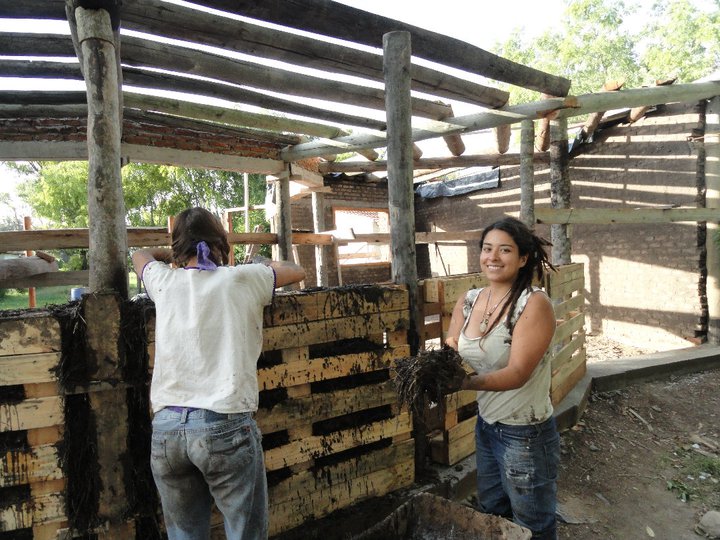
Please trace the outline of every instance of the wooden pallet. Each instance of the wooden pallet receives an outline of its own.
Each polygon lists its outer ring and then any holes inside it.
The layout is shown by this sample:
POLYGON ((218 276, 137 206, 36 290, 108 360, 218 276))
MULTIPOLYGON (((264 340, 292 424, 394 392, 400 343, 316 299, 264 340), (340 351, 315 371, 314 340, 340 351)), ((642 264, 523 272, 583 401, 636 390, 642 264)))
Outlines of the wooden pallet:
POLYGON ((57 444, 62 437, 63 405, 54 371, 60 360, 60 329, 56 319, 40 315, 19 319, 0 319, 0 426, 0 531, 8 531, 38 540, 54 539, 58 529, 66 525, 64 497, 65 481, 59 462, 57 444))
POLYGON ((407 412, 399 411, 390 369, 395 359, 410 355, 406 332, 408 323, 408 297, 404 288, 392 286, 362 287, 341 287, 308 294, 279 295, 265 314, 264 355, 271 365, 261 365, 258 371, 261 405, 256 417, 264 438, 266 468, 268 472, 270 504, 270 534, 276 534, 367 498, 383 495, 412 483, 414 479, 414 447, 411 418, 407 412), (270 407, 261 406, 266 392, 282 398, 270 407))
POLYGON ((445 396, 443 402, 437 405, 436 410, 432 415, 435 419, 429 436, 430 456, 433 461, 447 465, 453 465, 475 452, 474 433, 477 417, 476 391, 460 391, 445 396))

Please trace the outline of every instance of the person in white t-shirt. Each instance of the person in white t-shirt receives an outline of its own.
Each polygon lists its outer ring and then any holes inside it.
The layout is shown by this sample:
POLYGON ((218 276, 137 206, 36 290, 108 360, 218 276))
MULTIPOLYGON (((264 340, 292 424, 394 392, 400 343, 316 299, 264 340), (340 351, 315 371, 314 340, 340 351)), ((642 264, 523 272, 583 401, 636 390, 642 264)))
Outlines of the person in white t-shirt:
POLYGON ((227 539, 266 539, 268 534, 268 500, 261 437, 253 416, 258 407, 257 363, 262 347, 263 308, 271 303, 275 288, 304 280, 305 272, 299 265, 278 261, 227 267, 230 247, 220 220, 205 209, 196 207, 181 212, 175 219, 172 231, 172 249, 154 248, 136 250, 132 257, 133 264, 156 308, 155 355, 151 387, 151 403, 154 416, 151 452, 151 468, 160 496, 169 540, 209 539, 211 509, 213 501, 223 515, 227 539))
POLYGON ((489 283, 487 287, 462 294, 455 305, 445 344, 458 350, 463 359, 475 372, 463 381, 463 389, 477 390, 478 416, 476 430, 476 447, 478 506, 482 512, 503 516, 531 530, 533 539, 553 540, 557 537, 555 512, 559 455, 559 437, 556 429, 550 397, 551 367, 548 351, 556 326, 552 303, 545 293, 532 285, 533 277, 542 278, 546 271, 553 269, 544 250, 549 243, 536 235, 516 218, 504 218, 485 228, 481 237, 480 266, 489 283))

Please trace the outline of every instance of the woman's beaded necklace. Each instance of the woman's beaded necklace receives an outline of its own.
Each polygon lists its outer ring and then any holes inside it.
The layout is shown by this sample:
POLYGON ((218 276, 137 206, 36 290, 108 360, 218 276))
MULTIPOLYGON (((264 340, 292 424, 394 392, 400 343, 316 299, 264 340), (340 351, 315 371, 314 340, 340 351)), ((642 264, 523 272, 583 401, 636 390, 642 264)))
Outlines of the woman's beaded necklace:
POLYGON ((490 302, 492 294, 492 290, 488 287, 488 296, 485 307, 484 316, 479 326, 480 335, 484 335, 488 329, 490 318, 499 306, 508 295, 510 292, 511 288, 506 291, 506 292, 494 306, 490 309, 488 309, 490 302))

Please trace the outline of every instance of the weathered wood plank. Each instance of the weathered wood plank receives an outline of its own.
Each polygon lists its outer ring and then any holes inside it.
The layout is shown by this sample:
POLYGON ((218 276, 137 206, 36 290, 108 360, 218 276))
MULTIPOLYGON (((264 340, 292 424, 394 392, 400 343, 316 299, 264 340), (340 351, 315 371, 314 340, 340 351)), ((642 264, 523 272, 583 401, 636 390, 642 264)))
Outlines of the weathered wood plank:
POLYGON ((53 370, 58 366, 60 359, 60 352, 51 352, 49 353, 43 353, 16 355, 10 356, 0 356, 0 386, 39 383, 56 381, 57 378, 53 370))
POLYGON ((47 444, 25 449, 10 449, 4 455, 0 456, 0 487, 14 486, 59 479, 63 477, 63 473, 59 465, 59 458, 56 444, 47 444))
POLYGON ((408 324, 407 311, 396 311, 394 312, 378 313, 321 321, 271 327, 264 330, 263 350, 272 350, 324 343, 346 339, 362 337, 380 333, 386 330, 397 330, 406 329, 408 324))
POLYGON ((580 275, 579 277, 572 281, 554 285, 551 291, 551 298, 555 299, 556 298, 560 299, 575 292, 582 292, 584 288, 584 276, 580 275))
POLYGON ((25 315, 21 318, 10 318, 0 320, 0 356, 57 352, 61 350, 61 341, 60 326, 57 320, 48 314, 40 314, 36 315, 25 315))
POLYGON ((52 493, 37 497, 32 500, 6 505, 0 502, 0 530, 9 531, 32 527, 37 524, 61 521, 66 519, 64 507, 64 498, 62 493, 52 493))
POLYGON ((562 400, 586 374, 587 370, 585 362, 582 362, 573 373, 572 373, 563 381, 558 381, 558 385, 556 387, 552 387, 551 394, 551 400, 553 405, 555 406, 562 401, 562 400))
POLYGON ((59 286, 64 285, 68 286, 72 285, 87 286, 89 282, 89 271, 85 270, 83 271, 62 271, 37 274, 25 277, 12 278, 4 280, 0 280, 0 288, 17 288, 40 287, 59 286))
POLYGON ((574 354, 585 345, 585 334, 583 330, 573 337, 573 339, 565 345, 557 352, 555 354, 552 359, 552 377, 556 376, 564 366, 566 364, 571 361, 574 354))
POLYGON ((582 364, 586 364, 586 351, 584 348, 580 348, 569 358, 564 362, 553 369, 551 387, 554 388, 563 384, 570 375, 576 371, 577 367, 582 364))
POLYGON ((275 470, 320 457, 337 453, 347 449, 392 437, 398 434, 410 432, 412 427, 408 413, 403 413, 398 416, 390 419, 359 427, 339 431, 323 436, 314 436, 292 442, 286 445, 265 451, 265 465, 267 470, 275 470))
POLYGON ((557 326, 553 339, 550 346, 551 348, 555 345, 562 342, 566 339, 572 336, 572 334, 579 331, 583 328, 585 317, 584 313, 580 313, 570 319, 564 321, 557 326))
POLYGON ((665 223, 679 222, 718 221, 718 209, 708 208, 566 208, 560 209, 540 208, 535 210, 538 223, 557 224, 614 224, 665 223))
POLYGON ((293 362, 285 363, 268 368, 262 368, 258 370, 258 385, 261 390, 266 390, 283 387, 289 387, 361 373, 390 368, 394 359, 410 355, 409 346, 405 345, 386 350, 316 358, 301 362, 293 362))
POLYGON ((300 499, 312 492, 324 490, 334 485, 367 475, 375 471, 385 468, 390 464, 397 463, 406 463, 414 459, 414 441, 410 439, 379 450, 375 450, 339 463, 324 467, 319 471, 303 471, 292 476, 271 487, 269 491, 270 504, 274 505, 295 499, 300 499))
POLYGON ((585 300, 584 294, 578 294, 565 301, 552 305, 557 319, 563 319, 570 314, 574 312, 582 311, 584 310, 585 300))
POLYGON ((16 404, 0 404, 0 432, 15 431, 59 425, 64 422, 62 403, 62 398, 58 396, 52 397, 29 399, 25 400, 16 404))
POLYGON ((341 287, 310 293, 297 292, 288 294, 278 293, 275 297, 271 306, 265 307, 264 318, 264 329, 277 326, 383 312, 406 310, 408 306, 408 296, 405 288, 398 286, 377 285, 365 287, 341 287))
POLYGON ((355 502, 373 497, 381 496, 412 484, 414 480, 414 462, 411 460, 406 462, 393 464, 392 466, 346 482, 340 482, 326 489, 309 493, 304 498, 278 504, 270 504, 270 536, 301 524, 309 519, 317 519, 335 510, 346 507, 355 502))
POLYGON ((392 381, 387 381, 383 383, 319 394, 311 394, 306 397, 287 400, 274 405, 271 409, 258 409, 256 416, 256 420, 262 433, 270 433, 284 429, 292 429, 323 420, 397 402, 397 395, 392 381))

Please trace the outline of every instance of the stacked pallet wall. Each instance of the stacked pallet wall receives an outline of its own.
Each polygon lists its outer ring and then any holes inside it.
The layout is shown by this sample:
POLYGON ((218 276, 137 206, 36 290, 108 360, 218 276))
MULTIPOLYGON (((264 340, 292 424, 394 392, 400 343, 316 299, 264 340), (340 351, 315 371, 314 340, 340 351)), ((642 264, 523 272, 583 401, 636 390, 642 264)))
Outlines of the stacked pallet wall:
MULTIPOLYGON (((537 284, 547 292, 553 302, 557 323, 557 327, 550 347, 552 374, 550 395, 553 405, 557 405, 586 373, 584 321, 584 276, 582 263, 559 266, 556 272, 549 273, 542 284, 537 284)), ((425 422, 431 427, 430 438, 431 458, 438 463, 453 465, 474 452, 474 432, 477 408, 474 391, 461 391, 447 395, 433 411, 427 411, 425 422)), ((486 286, 487 280, 480 274, 466 274, 423 280, 425 313, 433 312, 440 313, 439 327, 432 333, 427 331, 426 338, 440 337, 444 342, 454 306, 460 295, 469 289, 486 286), (436 336, 438 328, 442 333, 436 336)))
MULTIPOLYGON (((279 294, 265 311, 263 353, 258 364, 260 404, 256 419, 263 436, 264 455, 269 487, 270 534, 274 535, 365 499, 383 495, 412 484, 414 480, 414 444, 411 419, 407 412, 398 410, 397 397, 391 375, 393 360, 411 354, 407 343, 408 295, 404 288, 392 286, 352 286, 311 292, 279 294)), ((221 515, 213 515, 213 538, 224 538, 221 515)), ((149 353, 152 359, 154 348, 153 321, 149 321, 149 353)))
POLYGON ((65 480, 59 462, 57 445, 61 438, 64 420, 62 400, 54 372, 60 360, 61 334, 58 322, 49 315, 21 318, 0 319, 0 532, 0 538, 30 538, 40 540, 55 538, 57 529, 66 526, 64 503, 65 480))

